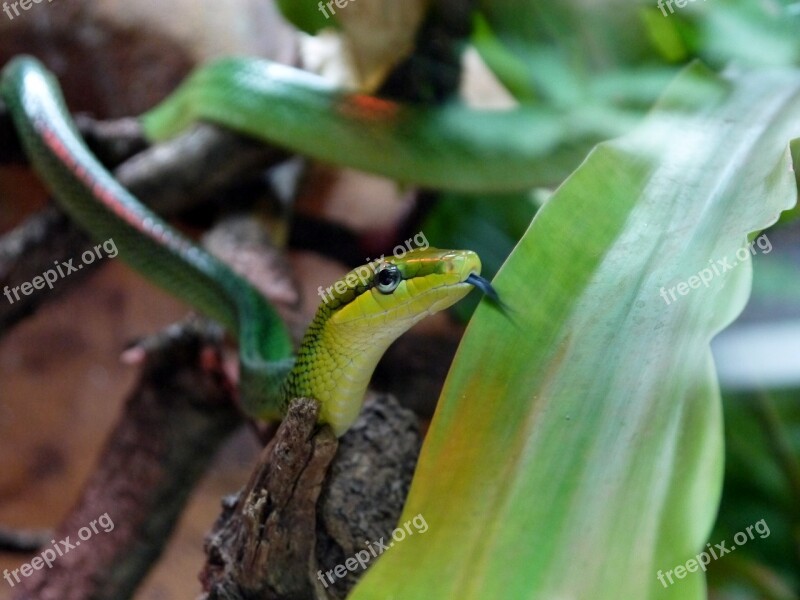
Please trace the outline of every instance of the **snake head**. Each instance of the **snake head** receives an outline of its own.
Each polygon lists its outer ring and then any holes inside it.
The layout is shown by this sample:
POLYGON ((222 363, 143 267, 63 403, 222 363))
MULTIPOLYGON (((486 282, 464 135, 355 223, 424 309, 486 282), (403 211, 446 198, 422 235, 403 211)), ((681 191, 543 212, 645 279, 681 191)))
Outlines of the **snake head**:
POLYGON ((343 280, 347 285, 347 292, 338 297, 341 302, 330 319, 335 323, 363 324, 370 327, 382 321, 393 330, 398 329, 393 339, 421 319, 451 306, 472 290, 475 285, 476 278, 480 280, 481 263, 477 253, 467 250, 442 250, 434 248, 412 250, 404 254, 368 264, 351 271, 343 280))
POLYGON ((413 250, 398 256, 368 264, 353 270, 335 284, 329 298, 324 299, 298 353, 298 362, 285 387, 287 397, 314 397, 320 402, 320 421, 329 424, 336 435, 342 435, 358 415, 367 385, 378 361, 390 344, 404 332, 427 316, 449 307, 465 296, 476 286, 485 291, 491 285, 480 277, 481 263, 477 253, 465 250, 444 250, 426 248, 413 250))

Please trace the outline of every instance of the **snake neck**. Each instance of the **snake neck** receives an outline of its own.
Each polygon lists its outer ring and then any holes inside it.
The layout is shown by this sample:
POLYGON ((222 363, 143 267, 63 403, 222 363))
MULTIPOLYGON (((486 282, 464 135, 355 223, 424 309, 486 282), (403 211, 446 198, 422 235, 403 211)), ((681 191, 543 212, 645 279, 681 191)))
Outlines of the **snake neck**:
POLYGON ((323 302, 305 334, 294 365, 283 385, 283 396, 285 402, 297 397, 308 397, 317 399, 321 404, 319 421, 329 423, 337 436, 343 434, 356 419, 360 411, 366 390, 378 361, 392 342, 411 326, 428 315, 424 313, 409 318, 386 321, 378 318, 360 323, 336 323, 332 316, 332 310, 323 302))

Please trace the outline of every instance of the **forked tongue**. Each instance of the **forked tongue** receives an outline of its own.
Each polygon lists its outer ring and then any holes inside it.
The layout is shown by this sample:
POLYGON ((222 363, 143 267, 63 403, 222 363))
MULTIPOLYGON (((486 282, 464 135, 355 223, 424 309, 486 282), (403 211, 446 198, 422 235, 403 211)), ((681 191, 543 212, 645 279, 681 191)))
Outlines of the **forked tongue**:
POLYGON ((488 280, 472 272, 467 278, 465 282, 470 284, 479 289, 502 314, 511 319, 511 309, 500 298, 497 292, 488 280))

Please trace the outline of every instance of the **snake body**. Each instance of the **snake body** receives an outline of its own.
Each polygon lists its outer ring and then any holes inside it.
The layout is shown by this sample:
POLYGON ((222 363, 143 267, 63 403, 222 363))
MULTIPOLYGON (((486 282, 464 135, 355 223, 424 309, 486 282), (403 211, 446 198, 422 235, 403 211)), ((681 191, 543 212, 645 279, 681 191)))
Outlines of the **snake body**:
POLYGON ((196 120, 208 120, 245 134, 313 158, 378 174, 394 180, 432 188, 461 190, 467 192, 527 190, 541 182, 540 163, 569 133, 589 126, 564 119, 543 109, 521 107, 505 110, 476 110, 454 103, 439 107, 412 106, 362 94, 342 92, 323 78, 301 70, 259 59, 232 57, 218 60, 196 70, 163 102, 143 115, 141 121, 148 137, 155 142, 171 137, 196 120))
MULTIPOLYGON (((454 304, 475 286, 490 290, 487 282, 479 277, 481 263, 473 251, 414 249, 401 258, 393 258, 355 270, 332 286, 335 291, 321 304, 294 359, 291 341, 284 325, 270 304, 246 281, 228 267, 169 226, 118 183, 85 146, 65 106, 57 81, 35 58, 19 56, 8 63, 0 76, 0 95, 8 107, 31 163, 65 211, 98 241, 113 238, 123 260, 156 283, 220 322, 239 340, 241 404, 251 416, 278 420, 293 397, 312 397, 320 403, 320 422, 329 424, 338 436, 345 432, 358 415, 367 384, 381 355, 392 341, 424 317, 454 304)), ((162 114, 161 125, 166 126, 168 119, 162 114)))

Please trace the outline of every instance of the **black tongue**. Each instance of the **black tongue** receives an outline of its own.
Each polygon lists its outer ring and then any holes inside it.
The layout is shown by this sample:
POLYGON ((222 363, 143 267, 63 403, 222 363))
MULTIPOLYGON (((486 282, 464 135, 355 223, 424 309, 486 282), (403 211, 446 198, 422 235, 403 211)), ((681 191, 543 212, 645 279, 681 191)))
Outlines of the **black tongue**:
POLYGON ((499 295, 489 281, 478 275, 473 273, 468 276, 465 282, 468 283, 481 290, 490 301, 490 304, 519 328, 513 316, 513 310, 509 308, 507 304, 500 299, 499 295))
POLYGON ((490 282, 482 277, 472 272, 465 281, 479 289, 491 300, 497 304, 502 306, 502 303, 496 291, 492 286, 490 282))

